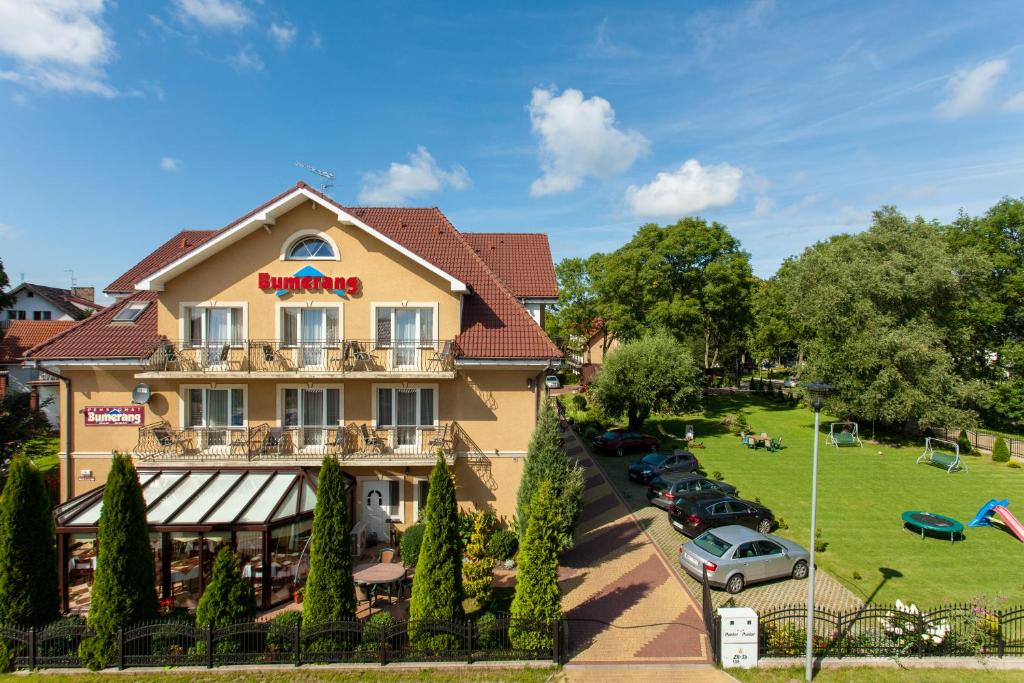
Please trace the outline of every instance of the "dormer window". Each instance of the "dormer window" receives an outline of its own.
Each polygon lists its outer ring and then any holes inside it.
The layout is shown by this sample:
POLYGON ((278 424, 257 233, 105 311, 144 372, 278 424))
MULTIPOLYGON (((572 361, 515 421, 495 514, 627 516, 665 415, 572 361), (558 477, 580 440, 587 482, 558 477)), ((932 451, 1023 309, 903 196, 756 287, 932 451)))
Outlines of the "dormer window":
POLYGON ((146 301, 142 302, 136 302, 130 303, 125 306, 115 314, 113 321, 120 322, 136 322, 149 305, 150 302, 146 301))
POLYGON ((336 258, 333 247, 325 240, 319 237, 306 237, 298 241, 291 246, 287 253, 287 260, 332 260, 336 258))

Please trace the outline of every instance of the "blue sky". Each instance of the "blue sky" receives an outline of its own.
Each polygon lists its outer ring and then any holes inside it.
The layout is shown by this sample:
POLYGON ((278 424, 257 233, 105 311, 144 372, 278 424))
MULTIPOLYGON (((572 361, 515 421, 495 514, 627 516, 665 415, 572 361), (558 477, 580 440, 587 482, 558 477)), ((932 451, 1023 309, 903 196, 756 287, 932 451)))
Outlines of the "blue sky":
POLYGON ((292 165, 300 160, 337 173, 333 195, 340 202, 438 206, 463 230, 546 231, 557 258, 615 249, 641 225, 696 214, 724 222, 751 253, 756 273, 768 277, 784 258, 833 233, 864 229, 874 208, 892 202, 908 213, 949 221, 960 208, 978 214, 1004 195, 1024 196, 1024 2, 783 2, 510 4, 429 2, 301 3, 246 0, 177 0, 111 3, 100 0, 50 0, 35 7, 20 0, 0 0, 0 254, 11 278, 67 286, 71 268, 80 284, 102 287, 179 228, 217 228, 308 174, 292 165))

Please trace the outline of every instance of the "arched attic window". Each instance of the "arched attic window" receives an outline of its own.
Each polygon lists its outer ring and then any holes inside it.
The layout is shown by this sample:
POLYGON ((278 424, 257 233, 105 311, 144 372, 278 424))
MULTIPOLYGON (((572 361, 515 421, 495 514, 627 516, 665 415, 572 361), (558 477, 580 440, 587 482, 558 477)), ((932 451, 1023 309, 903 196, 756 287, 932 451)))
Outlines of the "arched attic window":
POLYGON ((289 260, 332 260, 336 258, 334 247, 326 240, 320 237, 304 237, 295 242, 288 248, 286 258, 289 260))

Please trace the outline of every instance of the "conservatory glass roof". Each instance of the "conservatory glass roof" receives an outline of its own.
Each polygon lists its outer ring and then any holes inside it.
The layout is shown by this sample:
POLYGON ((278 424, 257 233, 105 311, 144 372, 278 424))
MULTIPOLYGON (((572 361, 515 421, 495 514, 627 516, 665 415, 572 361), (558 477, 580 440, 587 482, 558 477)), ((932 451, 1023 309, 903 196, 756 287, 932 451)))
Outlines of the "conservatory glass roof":
MULTIPOLYGON (((305 468, 287 468, 162 469, 140 468, 138 474, 146 506, 148 525, 189 527, 232 524, 263 525, 304 513, 312 513, 316 502, 316 474, 305 468)), ((92 528, 97 526, 102 508, 103 487, 101 486, 61 505, 55 510, 56 526, 92 528)))

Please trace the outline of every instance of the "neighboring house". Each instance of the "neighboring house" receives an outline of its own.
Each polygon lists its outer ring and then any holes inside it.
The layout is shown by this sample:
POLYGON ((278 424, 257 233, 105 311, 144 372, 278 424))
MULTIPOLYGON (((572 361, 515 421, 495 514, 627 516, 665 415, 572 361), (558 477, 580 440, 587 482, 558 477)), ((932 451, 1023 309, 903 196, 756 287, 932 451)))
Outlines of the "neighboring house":
POLYGON ((55 430, 59 427, 60 417, 60 408, 58 400, 58 384, 55 379, 33 368, 22 366, 22 358, 27 351, 77 324, 75 320, 35 321, 13 320, 7 325, 0 340, 0 400, 8 392, 29 392, 35 395, 36 405, 41 406, 55 430))
POLYGON ((105 307, 94 302, 94 287, 76 287, 65 289, 23 282, 8 292, 15 299, 12 305, 0 313, 0 317, 4 320, 51 321, 78 321, 105 307))
POLYGON ((82 610, 88 605, 88 581, 66 567, 93 566, 98 505, 113 450, 133 454, 144 484, 162 597, 193 607, 209 577, 204 570, 217 547, 230 543, 239 552, 262 607, 288 602, 309 540, 318 469, 325 455, 337 455, 348 479, 355 542, 374 536, 385 541, 420 518, 431 470, 440 452, 454 469, 459 507, 494 510, 500 518, 512 519, 525 456, 543 394, 543 376, 562 356, 528 309, 537 300, 551 300, 558 293, 547 240, 542 236, 461 234, 438 209, 346 207, 301 182, 217 231, 182 231, 105 288, 118 302, 29 352, 27 359, 59 373, 71 404, 61 437, 61 499, 75 501, 56 510, 64 606, 82 610), (272 567, 279 573, 260 579, 258 566, 272 567))
POLYGON ((619 341, 608 328, 603 319, 596 319, 592 325, 592 331, 584 345, 582 356, 583 363, 600 366, 603 362, 606 355, 619 346, 619 341))

